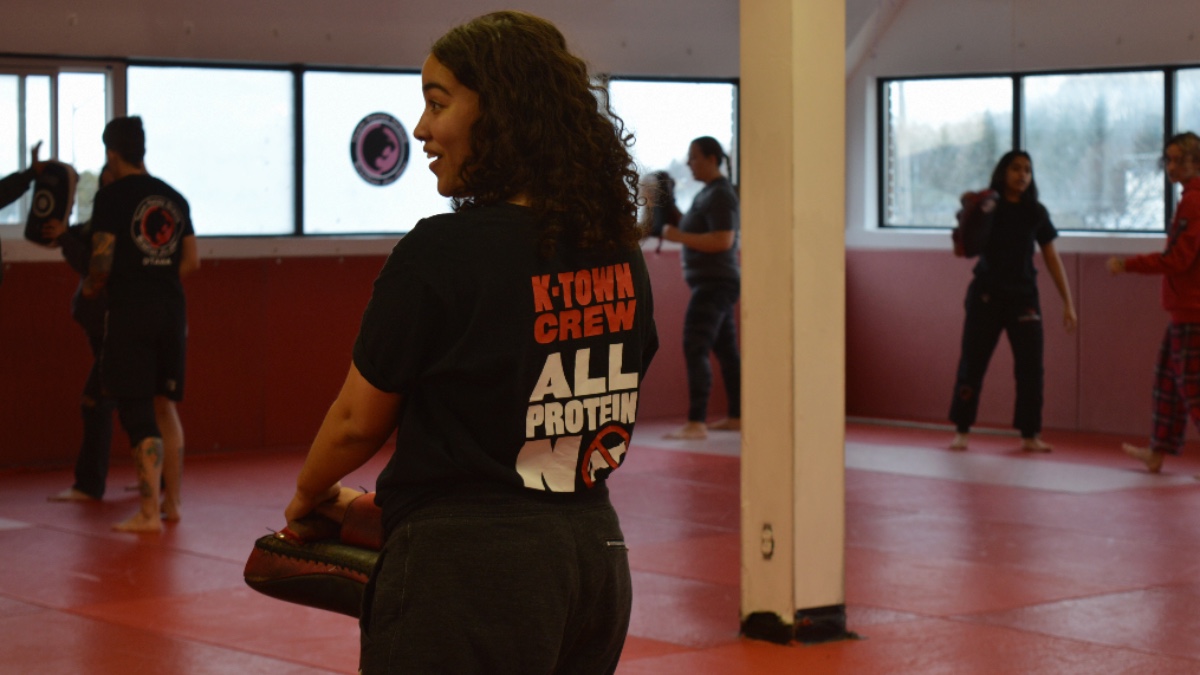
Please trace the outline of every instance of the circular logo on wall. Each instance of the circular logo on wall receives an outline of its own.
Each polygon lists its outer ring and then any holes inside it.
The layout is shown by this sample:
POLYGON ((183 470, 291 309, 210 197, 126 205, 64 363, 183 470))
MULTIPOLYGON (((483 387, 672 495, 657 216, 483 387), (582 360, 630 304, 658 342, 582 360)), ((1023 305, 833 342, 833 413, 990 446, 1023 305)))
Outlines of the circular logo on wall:
POLYGON ((54 210, 56 203, 52 190, 47 189, 40 189, 35 192, 31 209, 36 217, 41 218, 47 218, 54 210))
POLYGON ((405 170, 409 157, 409 145, 407 131, 397 119, 386 113, 378 112, 367 116, 360 121, 353 132, 350 146, 351 158, 355 169, 362 179, 374 185, 381 186, 395 182, 405 170))

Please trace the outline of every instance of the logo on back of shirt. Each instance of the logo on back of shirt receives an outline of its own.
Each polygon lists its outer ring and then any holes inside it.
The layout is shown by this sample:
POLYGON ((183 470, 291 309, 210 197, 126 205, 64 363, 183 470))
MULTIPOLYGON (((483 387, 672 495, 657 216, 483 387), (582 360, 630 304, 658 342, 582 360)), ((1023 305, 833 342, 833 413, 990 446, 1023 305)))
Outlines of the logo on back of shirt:
POLYGON ((179 207, 167 197, 157 196, 148 197, 141 202, 135 212, 131 225, 131 235, 134 242, 145 256, 142 264, 146 266, 164 266, 169 265, 182 237, 183 218, 179 207))
POLYGON ((623 462, 636 416, 640 377, 634 360, 625 351, 633 328, 637 302, 631 270, 628 263, 532 277, 535 314, 532 337, 539 344, 565 347, 548 354, 540 376, 530 396, 525 422, 526 442, 518 455, 516 468, 527 487, 555 492, 570 492, 591 487, 623 462), (565 348, 569 343, 588 338, 588 347, 565 348))

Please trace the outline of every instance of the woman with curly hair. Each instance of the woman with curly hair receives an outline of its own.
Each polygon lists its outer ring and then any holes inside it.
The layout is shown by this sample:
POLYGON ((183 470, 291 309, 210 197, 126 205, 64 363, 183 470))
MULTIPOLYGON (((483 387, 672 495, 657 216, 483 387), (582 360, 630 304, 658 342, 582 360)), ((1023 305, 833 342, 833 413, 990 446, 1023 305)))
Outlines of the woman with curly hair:
POLYGON ((608 496, 606 478, 622 464, 635 426, 639 388, 657 344, 649 279, 639 245, 636 196, 638 182, 627 147, 631 140, 554 25, 528 14, 498 11, 456 27, 436 42, 421 71, 426 108, 414 132, 430 161, 439 193, 454 200, 455 212, 423 219, 397 244, 377 279, 356 340, 349 374, 312 445, 285 515, 290 523, 315 511, 335 514, 356 492, 339 486, 342 478, 369 460, 394 432, 397 448, 377 480, 376 503, 382 508, 385 542, 361 608, 361 672, 550 673, 613 673, 630 620, 631 583, 624 537, 608 496))

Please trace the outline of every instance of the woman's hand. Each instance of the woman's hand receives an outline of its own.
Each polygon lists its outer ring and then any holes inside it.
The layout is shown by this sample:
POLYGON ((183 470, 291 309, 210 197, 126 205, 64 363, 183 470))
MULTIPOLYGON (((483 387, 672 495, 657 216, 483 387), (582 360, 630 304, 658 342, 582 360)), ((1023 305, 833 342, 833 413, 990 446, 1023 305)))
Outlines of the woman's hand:
POLYGON ((663 226, 661 237, 664 241, 681 242, 682 240, 681 232, 678 227, 668 224, 663 226))
POLYGON ((1114 256, 1109 258, 1107 262, 1107 268, 1111 275, 1117 275, 1125 272, 1125 262, 1123 258, 1114 256))
POLYGON ((67 227, 63 221, 58 219, 50 219, 43 224, 41 232, 43 238, 49 242, 47 245, 54 247, 59 247, 58 239, 67 232, 67 227))
POLYGON ((1075 309, 1070 303, 1064 307, 1063 314, 1063 323, 1066 330, 1069 333, 1073 332, 1077 326, 1078 321, 1075 309))
POLYGON ((351 502, 366 493, 360 490, 345 487, 341 487, 339 493, 333 500, 322 502, 315 507, 314 511, 320 515, 335 522, 340 523, 344 520, 346 512, 351 502))
POLYGON ((338 481, 320 493, 309 493, 298 488, 290 503, 285 510, 285 518, 288 523, 298 520, 326 506, 336 504, 342 493, 342 487, 338 481))

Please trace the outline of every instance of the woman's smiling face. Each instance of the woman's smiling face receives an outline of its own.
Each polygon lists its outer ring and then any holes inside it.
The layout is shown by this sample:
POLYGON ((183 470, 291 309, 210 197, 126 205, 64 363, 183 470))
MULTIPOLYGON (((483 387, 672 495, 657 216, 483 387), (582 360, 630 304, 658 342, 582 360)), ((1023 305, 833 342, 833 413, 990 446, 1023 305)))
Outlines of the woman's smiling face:
POLYGON ((420 141, 427 156, 433 159, 428 168, 436 175, 438 193, 446 197, 465 197, 461 169, 471 153, 471 127, 479 117, 479 94, 463 85, 450 70, 430 54, 422 68, 422 83, 425 102, 424 111, 414 131, 414 136, 420 141))
POLYGON ((1164 153, 1164 165, 1169 180, 1175 183, 1185 183, 1200 174, 1200 169, 1192 158, 1188 156, 1180 145, 1172 144, 1167 147, 1164 153))

